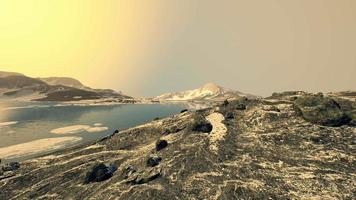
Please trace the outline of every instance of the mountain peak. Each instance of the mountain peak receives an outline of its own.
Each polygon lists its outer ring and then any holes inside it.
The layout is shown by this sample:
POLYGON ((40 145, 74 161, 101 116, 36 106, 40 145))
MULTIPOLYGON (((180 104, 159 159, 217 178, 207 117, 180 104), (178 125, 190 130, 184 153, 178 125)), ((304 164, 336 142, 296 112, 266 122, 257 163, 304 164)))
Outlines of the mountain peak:
POLYGON ((218 92, 223 88, 214 83, 205 83, 207 84, 203 85, 202 89, 205 90, 207 90, 213 92, 213 93, 218 92))

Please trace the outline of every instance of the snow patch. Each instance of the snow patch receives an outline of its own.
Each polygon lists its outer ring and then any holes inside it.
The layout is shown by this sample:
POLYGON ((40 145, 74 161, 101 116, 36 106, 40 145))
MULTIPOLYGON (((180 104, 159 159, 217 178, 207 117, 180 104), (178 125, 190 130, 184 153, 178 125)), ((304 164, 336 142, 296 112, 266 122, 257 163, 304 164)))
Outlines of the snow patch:
POLYGON ((97 132, 107 131, 108 129, 108 127, 92 127, 86 130, 86 131, 90 133, 97 132))
POLYGON ((10 121, 6 122, 0 122, 0 127, 4 126, 8 126, 13 125, 18 123, 18 121, 10 121))
POLYGON ((50 132, 54 134, 74 134, 84 132, 94 133, 95 132, 100 132, 108 130, 108 127, 103 127, 99 125, 102 125, 98 123, 99 126, 91 127, 93 126, 85 125, 75 125, 63 127, 51 130, 50 132))
POLYGON ((6 147, 0 148, 0 158, 6 158, 6 159, 18 157, 22 156, 26 156, 36 154, 42 152, 64 148, 65 146, 74 144, 78 142, 83 139, 80 137, 60 137, 58 138, 49 138, 41 139, 25 143, 10 146, 6 147))
POLYGON ((218 149, 218 142, 222 140, 224 137, 227 131, 227 127, 221 122, 225 119, 223 115, 220 113, 215 112, 207 116, 206 119, 212 124, 213 128, 210 134, 209 133, 210 139, 209 137, 210 143, 210 147, 209 145, 210 150, 216 153, 217 153, 218 149))

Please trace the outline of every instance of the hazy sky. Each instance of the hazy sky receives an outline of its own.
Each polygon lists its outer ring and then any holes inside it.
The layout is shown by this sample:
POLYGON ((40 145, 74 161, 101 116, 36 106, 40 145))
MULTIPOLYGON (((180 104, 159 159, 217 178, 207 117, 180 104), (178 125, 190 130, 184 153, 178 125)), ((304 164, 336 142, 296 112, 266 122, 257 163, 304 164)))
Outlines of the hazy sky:
POLYGON ((165 92, 195 88, 207 82, 212 82, 245 92, 261 95, 270 95, 273 91, 292 90, 323 91, 356 90, 356 0, 190 0, 77 0, 43 1, 27 0, 0 0, 0 70, 21 72, 31 76, 70 76, 80 79, 83 83, 93 87, 113 88, 135 96, 153 96, 165 92))

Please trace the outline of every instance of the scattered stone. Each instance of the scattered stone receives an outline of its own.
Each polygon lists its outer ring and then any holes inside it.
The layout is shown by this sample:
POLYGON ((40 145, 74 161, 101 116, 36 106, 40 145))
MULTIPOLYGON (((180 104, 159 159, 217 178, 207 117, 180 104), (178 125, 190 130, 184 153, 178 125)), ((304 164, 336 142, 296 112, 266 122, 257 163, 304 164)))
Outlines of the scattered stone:
POLYGON ((161 170, 160 168, 156 169, 154 168, 148 171, 145 171, 138 173, 130 179, 129 178, 128 183, 134 184, 135 185, 144 184, 152 181, 162 176, 161 170))
POLYGON ((136 169, 131 165, 129 165, 125 167, 124 173, 125 175, 125 179, 126 179, 131 175, 136 172, 136 169))
POLYGON ((234 116, 233 112, 227 112, 224 117, 227 119, 233 119, 234 117, 234 116))
POLYGON ((245 110, 246 109, 246 105, 241 103, 239 104, 237 104, 236 107, 237 110, 245 110))
POLYGON ((352 145, 356 145, 356 139, 353 139, 351 143, 352 145))
POLYGON ((280 109, 279 109, 275 106, 265 106, 264 105, 263 110, 267 111, 280 112, 281 112, 280 109))
POLYGON ((327 97, 323 97, 319 95, 305 95, 307 96, 298 97, 295 101, 295 106, 296 110, 300 113, 305 120, 317 124, 327 126, 341 126, 346 124, 350 122, 351 118, 344 113, 340 108, 339 104, 331 98, 327 97))
POLYGON ((6 163, 3 167, 2 165, 2 170, 5 171, 14 171, 20 168, 20 164, 17 162, 11 162, 7 164, 6 163))
POLYGON ((85 179, 84 183, 87 184, 93 182, 99 182, 104 181, 112 177, 114 172, 118 169, 117 168, 115 165, 111 165, 107 166, 105 164, 101 163, 99 163, 94 166, 91 171, 88 172, 85 178, 85 179))
POLYGON ((156 143, 156 151, 159 151, 167 147, 168 146, 168 142, 165 140, 158 140, 156 143))
POLYGON ((162 158, 156 155, 153 155, 149 157, 147 161, 147 166, 153 167, 159 165, 160 161, 161 163, 162 158))
POLYGON ((229 102, 226 98, 226 101, 225 99, 222 105, 222 106, 226 106, 230 103, 229 102))
POLYGON ((172 126, 172 127, 165 129, 162 133, 162 135, 167 135, 172 133, 176 133, 184 129, 186 127, 182 127, 172 126))
POLYGON ((6 179, 7 178, 12 177, 16 175, 16 173, 12 171, 1 172, 1 168, 0 170, 0 180, 6 179))
POLYGON ((189 111, 188 110, 188 109, 184 109, 179 112, 182 113, 189 111))

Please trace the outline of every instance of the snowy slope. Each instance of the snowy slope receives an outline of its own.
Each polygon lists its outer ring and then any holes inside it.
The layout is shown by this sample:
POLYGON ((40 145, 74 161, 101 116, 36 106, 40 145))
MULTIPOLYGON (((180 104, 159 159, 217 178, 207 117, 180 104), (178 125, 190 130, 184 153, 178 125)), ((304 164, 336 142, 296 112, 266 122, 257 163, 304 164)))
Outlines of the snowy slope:
POLYGON ((196 89, 178 92, 170 93, 166 93, 161 95, 154 98, 154 100, 165 101, 180 101, 199 100, 223 100, 229 98, 233 98, 239 96, 253 96, 251 95, 245 94, 241 92, 225 88, 217 85, 213 83, 208 83, 203 86, 203 87, 196 89))

